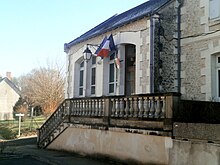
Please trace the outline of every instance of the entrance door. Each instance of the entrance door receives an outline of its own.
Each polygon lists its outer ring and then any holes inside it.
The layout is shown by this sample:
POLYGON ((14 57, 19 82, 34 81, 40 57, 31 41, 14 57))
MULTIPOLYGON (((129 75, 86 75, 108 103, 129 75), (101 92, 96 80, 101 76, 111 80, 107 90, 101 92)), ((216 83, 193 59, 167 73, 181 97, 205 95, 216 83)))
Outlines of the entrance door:
POLYGON ((125 45, 125 64, 126 62, 125 69, 125 95, 130 95, 135 94, 135 73, 136 51, 135 45, 130 44, 126 44, 128 45, 125 45))

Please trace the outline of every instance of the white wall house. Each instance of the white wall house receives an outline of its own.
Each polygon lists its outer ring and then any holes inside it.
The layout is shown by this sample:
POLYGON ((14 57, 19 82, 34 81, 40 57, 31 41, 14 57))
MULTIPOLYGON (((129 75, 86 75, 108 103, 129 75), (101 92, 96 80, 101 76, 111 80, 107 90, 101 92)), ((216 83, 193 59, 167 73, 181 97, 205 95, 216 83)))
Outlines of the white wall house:
POLYGON ((161 92, 177 92, 177 82, 175 48, 176 41, 168 41, 168 38, 172 38, 175 33, 175 19, 170 19, 170 15, 175 18, 176 8, 175 3, 172 3, 168 0, 159 0, 155 1, 150 1, 140 5, 121 14, 113 16, 84 34, 72 41, 64 45, 67 59, 66 98, 83 97, 95 97, 117 95, 126 95, 141 94, 161 92), (114 40, 118 52, 102 60, 100 57, 94 56, 88 61, 84 61, 83 54, 84 50, 88 47, 92 52, 94 54, 98 47, 93 45, 100 45, 100 44, 105 36, 109 37, 112 33, 114 40), (114 61, 117 56, 120 60, 120 68, 115 67, 114 61), (164 49, 159 51, 159 44, 161 44, 164 49), (158 33, 163 30, 162 34, 158 33))
POLYGON ((20 96, 20 92, 18 88, 17 88, 7 77, 0 80, 0 120, 9 120, 13 119, 13 108, 15 104, 18 100, 20 96))

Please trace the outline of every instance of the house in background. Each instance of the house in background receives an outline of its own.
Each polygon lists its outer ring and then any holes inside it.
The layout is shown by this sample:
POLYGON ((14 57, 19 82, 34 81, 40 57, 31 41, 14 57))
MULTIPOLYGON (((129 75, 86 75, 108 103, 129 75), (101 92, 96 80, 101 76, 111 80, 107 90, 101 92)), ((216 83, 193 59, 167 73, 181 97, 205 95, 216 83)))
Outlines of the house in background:
POLYGON ((15 104, 18 100, 20 96, 20 91, 11 80, 11 77, 9 73, 6 74, 7 77, 3 78, 0 79, 0 120, 12 120, 13 118, 13 108, 15 104))

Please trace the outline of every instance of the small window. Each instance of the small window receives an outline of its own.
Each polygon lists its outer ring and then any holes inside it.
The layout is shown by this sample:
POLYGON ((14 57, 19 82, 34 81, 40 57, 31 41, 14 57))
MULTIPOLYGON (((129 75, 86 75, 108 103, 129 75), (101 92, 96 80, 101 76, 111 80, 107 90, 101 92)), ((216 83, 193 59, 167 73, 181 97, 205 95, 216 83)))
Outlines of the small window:
POLYGON ((92 56, 92 65, 96 64, 96 56, 92 56))
POLYGON ((91 91, 91 95, 95 95, 96 89, 96 56, 93 56, 92 59, 92 66, 90 74, 91 78, 90 87, 91 91))
POLYGON ((209 0, 209 18, 212 19, 220 18, 220 1, 218 0, 209 0))
POLYGON ((92 68, 91 73, 91 94, 94 95, 95 93, 95 86, 96 82, 95 84, 96 80, 96 68, 94 68, 96 67, 92 68))
POLYGON ((81 62, 80 67, 81 68, 85 67, 84 66, 84 62, 85 61, 81 62))
POLYGON ((218 64, 220 64, 220 56, 217 57, 218 64))
POLYGON ((84 60, 80 65, 79 78, 79 95, 82 96, 83 95, 83 91, 84 77, 84 60))
POLYGON ((218 97, 220 97, 220 70, 218 68, 217 73, 217 78, 218 76, 217 83, 218 93, 218 97))
POLYGON ((115 79, 115 72, 114 74, 115 69, 114 66, 115 68, 114 63, 111 63, 109 66, 109 93, 114 93, 114 89, 115 79))

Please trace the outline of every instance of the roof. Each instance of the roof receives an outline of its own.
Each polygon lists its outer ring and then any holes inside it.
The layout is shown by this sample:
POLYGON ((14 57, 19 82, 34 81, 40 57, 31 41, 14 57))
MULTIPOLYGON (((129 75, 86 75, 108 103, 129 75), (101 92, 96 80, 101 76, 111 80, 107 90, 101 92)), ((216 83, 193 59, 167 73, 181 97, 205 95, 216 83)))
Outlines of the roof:
POLYGON ((64 50, 66 53, 66 50, 70 48, 72 46, 84 41, 102 34, 115 29, 129 23, 143 18, 155 12, 163 6, 168 2, 171 0, 150 0, 140 5, 129 10, 118 15, 114 15, 100 24, 90 30, 79 37, 68 43, 65 43, 64 46, 64 50))
POLYGON ((11 81, 6 77, 2 79, 0 79, 0 83, 4 81, 18 94, 19 96, 21 93, 21 92, 17 86, 11 81))

